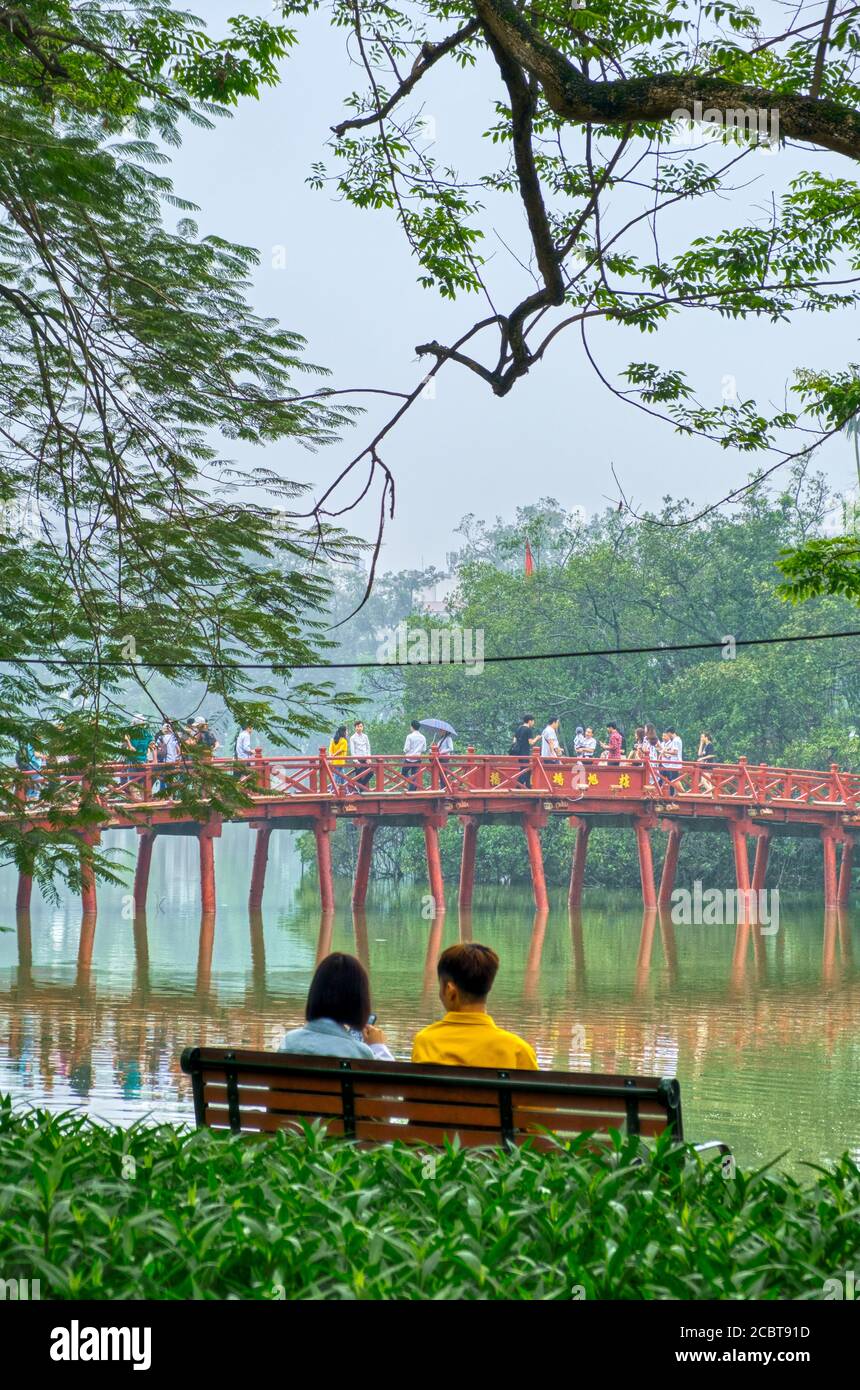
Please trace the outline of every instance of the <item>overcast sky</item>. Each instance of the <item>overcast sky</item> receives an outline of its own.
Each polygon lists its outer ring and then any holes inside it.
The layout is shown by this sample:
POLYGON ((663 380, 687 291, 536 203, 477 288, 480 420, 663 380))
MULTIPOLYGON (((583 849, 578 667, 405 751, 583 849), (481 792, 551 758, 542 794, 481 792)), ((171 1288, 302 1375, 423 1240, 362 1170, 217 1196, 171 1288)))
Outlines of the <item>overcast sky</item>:
MULTIPOLYGON (((284 65, 284 82, 257 102, 246 101, 212 133, 186 130, 184 146, 172 155, 176 191, 200 204, 199 229, 258 247, 262 256, 253 294, 257 309, 307 337, 309 358, 331 369, 333 386, 411 389, 425 371, 414 354, 415 343, 452 340, 487 310, 475 295, 452 305, 418 286, 415 264, 390 212, 361 212, 304 184, 312 162, 323 158, 330 126, 344 117, 343 96, 360 81, 346 56, 344 32, 329 30, 322 15, 300 23, 302 43, 284 65)), ((611 473, 613 462, 628 494, 638 505, 657 506, 666 493, 707 503, 740 483, 763 457, 726 453, 703 441, 681 439, 668 427, 617 401, 599 382, 585 359, 577 330, 567 330, 544 360, 501 401, 471 373, 448 365, 439 377, 434 398, 419 400, 383 450, 398 488, 397 515, 387 534, 383 568, 443 564, 462 514, 511 517, 515 507, 551 494, 569 508, 600 509, 619 494, 611 473)), ((724 377, 735 376, 740 397, 754 396, 767 411, 782 407, 795 365, 838 368, 857 358, 853 314, 796 317, 790 324, 724 323, 713 316, 678 317, 656 336, 605 326, 591 340, 608 377, 634 359, 687 369, 703 402, 719 406, 724 377)), ((474 76, 442 62, 434 71, 424 111, 435 120, 439 158, 474 172, 492 154, 477 141, 496 89, 491 68, 474 76)), ((846 162, 785 149, 774 156, 752 154, 744 163, 742 190, 716 207, 727 223, 742 221, 748 207, 765 205, 804 166, 853 175, 846 162)), ((267 451, 266 463, 321 486, 363 445, 391 408, 375 404, 336 449, 312 456, 288 445, 267 451)), ((483 248, 494 257, 487 273, 500 307, 509 309, 524 294, 524 274, 498 241, 483 248)), ((854 479, 853 449, 840 438, 819 457, 836 488, 848 488, 854 479)), ((250 0, 210 0, 201 10, 214 32, 229 13, 271 13, 271 6, 250 0)), ((669 249, 718 226, 701 224, 703 203, 675 215, 669 249)), ((525 246, 520 210, 512 201, 497 224, 506 242, 525 246)), ((373 528, 370 508, 351 523, 366 534, 373 528)))

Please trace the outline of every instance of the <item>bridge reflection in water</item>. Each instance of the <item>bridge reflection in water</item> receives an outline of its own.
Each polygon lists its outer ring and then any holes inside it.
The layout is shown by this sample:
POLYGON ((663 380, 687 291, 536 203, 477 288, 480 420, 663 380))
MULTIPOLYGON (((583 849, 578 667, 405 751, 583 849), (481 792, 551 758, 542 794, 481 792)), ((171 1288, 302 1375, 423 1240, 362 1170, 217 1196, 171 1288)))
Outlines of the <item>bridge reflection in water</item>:
POLYGON ((303 926, 303 958, 299 969, 267 963, 267 939, 283 955, 281 930, 255 910, 246 916, 246 945, 241 949, 238 916, 231 924, 231 969, 213 966, 216 938, 215 914, 201 915, 194 963, 164 974, 163 949, 169 923, 149 924, 144 913, 135 915, 129 936, 133 964, 121 982, 97 949, 100 929, 91 913, 84 917, 71 979, 56 979, 56 968, 34 962, 30 914, 17 913, 17 961, 0 970, 0 1090, 11 1089, 18 1099, 56 1104, 85 1103, 96 1113, 126 1120, 147 1110, 169 1119, 191 1118, 190 1099, 177 1063, 187 1044, 227 1042, 258 1048, 275 1047, 284 1028, 299 1023, 313 963, 334 948, 352 949, 370 970, 375 1002, 396 1054, 407 1056, 413 1032, 438 1014, 436 961, 443 945, 481 933, 503 953, 503 969, 492 1006, 499 1021, 528 1035, 545 1067, 678 1073, 687 1092, 688 1125, 715 1129, 757 1158, 800 1143, 805 1156, 819 1158, 848 1144, 860 1146, 860 1119, 854 1099, 860 1044, 860 988, 849 917, 843 909, 827 912, 803 932, 786 923, 771 937, 749 922, 717 928, 676 927, 666 911, 645 910, 638 927, 619 926, 573 908, 566 919, 536 911, 526 943, 519 918, 516 950, 493 935, 486 911, 463 911, 409 924, 407 960, 394 928, 381 946, 376 934, 393 928, 385 916, 354 909, 350 915, 320 912, 316 933, 303 926))

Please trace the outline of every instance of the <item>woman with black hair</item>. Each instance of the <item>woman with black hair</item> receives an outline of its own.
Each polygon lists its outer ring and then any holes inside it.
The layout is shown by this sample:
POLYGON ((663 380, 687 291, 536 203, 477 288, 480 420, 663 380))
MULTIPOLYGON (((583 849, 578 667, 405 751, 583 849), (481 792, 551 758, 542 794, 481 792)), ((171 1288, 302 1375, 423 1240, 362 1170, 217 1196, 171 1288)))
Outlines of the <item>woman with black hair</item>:
POLYGON ((375 1015, 371 1014, 370 984, 367 973, 356 957, 337 952, 329 955, 318 966, 310 986, 305 1012, 306 1024, 285 1034, 279 1051, 295 1054, 386 1060, 395 1060, 386 1045, 384 1032, 375 1025, 375 1015))

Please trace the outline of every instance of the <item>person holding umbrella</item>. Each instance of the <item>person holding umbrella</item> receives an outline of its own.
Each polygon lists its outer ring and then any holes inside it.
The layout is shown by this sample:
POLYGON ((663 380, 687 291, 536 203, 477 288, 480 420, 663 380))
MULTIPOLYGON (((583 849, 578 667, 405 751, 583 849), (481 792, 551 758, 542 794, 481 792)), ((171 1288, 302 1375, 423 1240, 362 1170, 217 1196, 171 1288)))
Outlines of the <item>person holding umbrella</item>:
MULTIPOLYGON (((422 730, 430 730, 433 736, 433 744, 436 748, 441 762, 448 759, 453 752, 453 738, 456 734, 456 730, 444 720, 430 718, 420 721, 422 730)), ((447 790, 449 788, 449 781, 444 765, 441 769, 442 780, 447 790)))

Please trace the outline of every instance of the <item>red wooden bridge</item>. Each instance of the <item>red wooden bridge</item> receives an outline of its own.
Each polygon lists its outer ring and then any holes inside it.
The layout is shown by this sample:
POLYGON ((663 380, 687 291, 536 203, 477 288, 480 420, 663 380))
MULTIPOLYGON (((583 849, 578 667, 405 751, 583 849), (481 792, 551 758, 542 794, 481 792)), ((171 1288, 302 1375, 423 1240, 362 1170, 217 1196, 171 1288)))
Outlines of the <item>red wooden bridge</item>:
MULTIPOLYGON (((214 912, 216 900, 214 845, 224 819, 245 823, 257 833, 248 905, 255 910, 262 900, 270 838, 273 830, 311 830, 315 836, 322 908, 335 907, 330 837, 340 819, 354 821, 359 831, 357 863, 352 893, 353 906, 364 906, 370 874, 374 833, 381 824, 423 828, 430 890, 438 913, 445 910, 445 893, 437 832, 454 816, 464 827, 458 899, 461 908, 471 906, 478 832, 486 824, 519 824, 523 828, 537 910, 548 909, 540 833, 550 817, 565 817, 576 832, 568 902, 578 907, 585 877, 589 833, 596 826, 625 826, 635 831, 644 908, 669 905, 681 839, 687 829, 730 834, 740 903, 764 887, 770 841, 774 835, 821 838, 824 898, 827 909, 848 902, 855 837, 860 833, 860 775, 840 771, 835 764, 826 772, 747 764, 682 764, 671 783, 649 764, 636 761, 588 762, 475 754, 440 756, 434 750, 418 760, 388 755, 335 764, 322 749, 318 756, 263 757, 259 749, 249 762, 208 758, 211 770, 236 775, 248 802, 225 815, 186 811, 172 790, 187 772, 188 764, 117 764, 105 768, 95 800, 100 823, 80 836, 96 844, 103 829, 134 829, 139 837, 134 889, 135 909, 144 911, 154 842, 161 835, 192 835, 199 840, 202 909, 214 912), (651 835, 666 836, 661 879, 656 884, 651 835), (748 853, 749 836, 756 842, 752 871, 748 853)), ((57 829, 59 805, 66 819, 82 797, 82 777, 58 767, 37 772, 8 772, 17 785, 17 809, 9 813, 22 828, 57 829)), ((85 914, 96 912, 96 885, 91 871, 84 869, 82 894, 85 914)), ((29 908, 33 878, 24 872, 19 877, 17 908, 29 908)))

